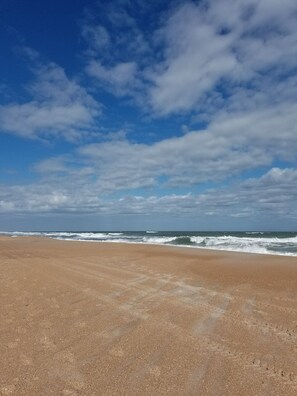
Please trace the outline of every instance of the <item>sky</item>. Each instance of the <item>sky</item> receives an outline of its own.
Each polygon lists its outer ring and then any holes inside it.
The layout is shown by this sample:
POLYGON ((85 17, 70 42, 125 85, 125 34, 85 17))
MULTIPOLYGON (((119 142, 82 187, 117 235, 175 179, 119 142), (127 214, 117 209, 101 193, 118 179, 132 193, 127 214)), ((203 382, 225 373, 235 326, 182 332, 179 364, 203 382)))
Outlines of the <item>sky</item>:
POLYGON ((64 0, 38 1, 0 0, 0 230, 198 230, 297 230, 297 0, 202 0, 198 1, 128 0, 105 1, 85 0, 64 0))

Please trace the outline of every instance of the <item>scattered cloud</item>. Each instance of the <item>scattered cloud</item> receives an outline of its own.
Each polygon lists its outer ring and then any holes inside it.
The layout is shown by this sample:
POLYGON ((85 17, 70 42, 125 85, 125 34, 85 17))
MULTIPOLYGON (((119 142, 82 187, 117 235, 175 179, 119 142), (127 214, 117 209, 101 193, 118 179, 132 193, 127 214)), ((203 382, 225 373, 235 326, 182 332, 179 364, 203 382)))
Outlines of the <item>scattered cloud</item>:
POLYGON ((227 188, 222 187, 210 190, 197 194, 190 193, 184 194, 173 194, 160 196, 152 195, 145 196, 141 195, 126 195, 120 198, 112 198, 100 197, 94 185, 81 180, 78 176, 76 184, 72 182, 61 187, 56 184, 50 184, 6 187, 5 191, 0 189, 0 213, 41 213, 103 214, 124 215, 131 214, 144 215, 197 216, 220 216, 225 218, 232 217, 248 217, 252 215, 257 217, 270 218, 272 211, 275 218, 290 219, 297 219, 297 193, 295 187, 297 180, 297 170, 292 168, 281 169, 277 168, 272 168, 260 178, 252 178, 227 188), (80 191, 84 191, 83 196, 80 191))
POLYGON ((166 25, 159 33, 160 38, 164 41, 165 46, 164 53, 164 60, 156 72, 152 74, 152 85, 149 89, 151 104, 156 113, 166 114, 178 111, 190 111, 204 93, 213 88, 220 79, 229 74, 236 68, 237 60, 231 49, 232 43, 234 39, 232 35, 223 35, 217 34, 215 27, 205 21, 205 13, 197 6, 192 3, 188 3, 181 6, 169 19, 166 25))
POLYGON ((11 103, 0 105, 0 122, 2 126, 2 131, 31 139, 39 138, 46 139, 50 137, 61 137, 69 141, 80 141, 82 136, 86 135, 94 129, 94 122, 100 113, 100 105, 88 94, 86 90, 73 80, 68 79, 63 69, 54 63, 42 64, 38 63, 33 70, 35 76, 35 80, 27 86, 27 90, 32 99, 23 103, 11 103))
POLYGON ((295 1, 287 0, 285 4, 268 0, 256 1, 252 0, 231 2, 230 0, 224 0, 219 2, 203 1, 197 5, 192 2, 185 3, 176 9, 158 33, 158 38, 163 44, 163 60, 151 75, 152 84, 149 88, 150 103, 155 112, 160 115, 167 115, 172 113, 198 111, 201 104, 205 99, 205 95, 211 90, 222 90, 222 84, 228 82, 232 90, 230 96, 237 86, 247 85, 264 74, 269 73, 273 74, 274 79, 281 79, 284 74, 290 73, 297 65, 295 54, 297 49, 295 17, 297 9, 295 1))
POLYGON ((167 214, 171 216, 218 216, 243 219, 275 216, 281 219, 297 219, 297 169, 297 114, 296 110, 297 90, 297 33, 296 24, 297 6, 295 0, 236 0, 171 2, 168 8, 138 0, 137 12, 131 2, 98 2, 94 13, 86 12, 80 29, 85 48, 79 59, 83 63, 80 79, 69 77, 61 66, 52 62, 42 62, 38 53, 29 48, 22 48, 34 77, 26 87, 26 93, 16 102, 10 101, 6 84, 0 86, 5 101, 0 105, 1 132, 30 139, 63 140, 77 144, 72 151, 53 150, 53 155, 29 166, 36 182, 19 185, 0 185, 0 213, 142 214, 167 214), (132 135, 126 133, 121 124, 114 133, 113 120, 114 109, 124 108, 120 119, 136 114, 132 135), (143 135, 144 126, 136 124, 145 117, 154 126, 157 138, 152 142, 143 135), (98 121, 102 109, 97 98, 105 102, 105 137, 100 132, 98 121), (184 133, 178 136, 169 129, 174 123, 181 126, 184 133), (128 103, 134 107, 131 112, 121 103, 128 98, 133 98, 128 103), (158 8, 158 12, 151 13, 151 7, 158 8))
MULTIPOLYGON (((283 3, 267 0, 240 0, 236 1, 224 0, 216 2, 206 0, 198 3, 190 1, 174 4, 167 13, 159 12, 154 23, 147 17, 147 23, 139 27, 139 22, 134 16, 134 10, 127 4, 107 5, 104 19, 89 18, 81 31, 87 45, 95 50, 86 57, 86 72, 100 89, 103 88, 117 96, 130 96, 149 114, 155 117, 168 117, 180 113, 194 116, 201 121, 209 121, 209 117, 223 108, 234 109, 239 106, 241 110, 262 104, 267 105, 274 101, 274 90, 289 78, 294 78, 296 66, 297 36, 295 20, 297 10, 296 1, 288 0, 283 3)), ((139 14, 147 12, 146 6, 139 4, 139 14)), ((280 94, 287 96, 284 90, 280 94)), ((279 96, 280 102, 284 96, 279 96)))
POLYGON ((224 113, 213 120, 205 130, 194 131, 188 132, 180 137, 165 139, 150 145, 146 144, 132 143, 126 140, 86 145, 78 149, 79 156, 83 156, 94 168, 101 181, 108 183, 111 189, 132 188, 137 177, 139 187, 153 184, 158 186, 159 177, 165 177, 167 186, 192 186, 206 182, 215 182, 227 180, 244 172, 263 167, 269 167, 276 161, 281 161, 294 163, 296 159, 297 135, 296 130, 297 117, 294 105, 288 108, 285 104, 266 109, 233 114, 224 113))
POLYGON ((295 187, 297 180, 297 169, 289 168, 282 169, 278 168, 273 168, 259 178, 251 178, 242 182, 238 185, 228 188, 223 189, 217 197, 212 194, 206 194, 207 202, 210 208, 216 212, 221 214, 228 213, 230 216, 247 217, 251 215, 261 216, 269 218, 273 212, 273 216, 285 219, 297 219, 297 192, 295 187))
POLYGON ((91 60, 86 69, 87 72, 91 77, 95 77, 102 85, 113 93, 117 96, 122 96, 127 94, 131 94, 132 91, 134 91, 138 84, 137 77, 137 66, 135 62, 125 62, 119 63, 112 67, 106 67, 102 65, 99 61, 91 60))

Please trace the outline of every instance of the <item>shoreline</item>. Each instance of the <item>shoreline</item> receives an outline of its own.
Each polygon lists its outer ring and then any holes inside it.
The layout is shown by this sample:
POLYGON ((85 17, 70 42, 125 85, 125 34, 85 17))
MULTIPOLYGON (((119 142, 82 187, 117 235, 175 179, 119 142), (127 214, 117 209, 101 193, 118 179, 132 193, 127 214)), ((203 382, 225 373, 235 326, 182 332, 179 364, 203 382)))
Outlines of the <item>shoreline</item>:
POLYGON ((248 254, 266 256, 289 257, 293 258, 297 258, 297 254, 289 253, 280 253, 258 252, 245 251, 226 249, 221 249, 202 247, 198 246, 182 245, 166 243, 161 243, 139 242, 126 242, 122 241, 120 242, 112 241, 103 240, 105 241, 96 240, 92 240, 72 239, 53 237, 41 235, 33 235, 35 236, 27 235, 1 235, 0 233, 0 237, 21 238, 44 238, 62 241, 69 242, 79 242, 107 244, 137 245, 154 246, 160 246, 177 248, 186 249, 196 249, 204 251, 222 252, 244 254, 248 254))
POLYGON ((291 257, 198 249, 174 246, 103 242, 95 244, 59 240, 46 237, 28 237, 14 238, 0 236, 1 303, 0 394, 7 395, 117 395, 200 395, 208 394, 237 395, 272 394, 294 396, 297 389, 297 307, 297 260, 291 257))

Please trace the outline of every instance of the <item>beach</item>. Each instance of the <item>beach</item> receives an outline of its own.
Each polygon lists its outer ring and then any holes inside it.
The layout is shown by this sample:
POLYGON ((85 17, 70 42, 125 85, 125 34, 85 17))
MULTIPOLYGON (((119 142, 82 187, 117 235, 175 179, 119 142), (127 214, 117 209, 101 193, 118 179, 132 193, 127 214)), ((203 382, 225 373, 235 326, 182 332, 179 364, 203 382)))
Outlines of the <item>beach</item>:
POLYGON ((251 254, 173 247, 130 244, 63 241, 39 237, 14 237, 0 236, 0 319, 1 323, 0 366, 0 395, 215 395, 297 395, 297 257, 251 254))

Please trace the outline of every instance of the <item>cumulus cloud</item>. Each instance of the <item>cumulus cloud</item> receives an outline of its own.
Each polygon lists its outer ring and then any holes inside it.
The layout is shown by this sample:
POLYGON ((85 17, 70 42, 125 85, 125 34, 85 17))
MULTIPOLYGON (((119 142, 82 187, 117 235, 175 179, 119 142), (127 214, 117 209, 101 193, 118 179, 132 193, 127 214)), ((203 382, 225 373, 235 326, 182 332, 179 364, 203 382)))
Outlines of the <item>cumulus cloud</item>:
POLYGON ((152 54, 149 42, 145 37, 145 33, 139 24, 142 11, 145 7, 139 4, 137 9, 128 2, 119 2, 115 3, 105 2, 96 4, 96 12, 89 13, 85 19, 82 28, 82 36, 85 42, 87 49, 85 53, 86 64, 85 71, 97 88, 103 88, 116 96, 122 96, 137 97, 139 102, 143 101, 140 96, 145 95, 145 86, 142 74, 142 69, 147 66, 147 57, 152 54))
POLYGON ((205 21, 205 14, 200 8, 191 3, 187 3, 179 8, 169 19, 166 25, 160 32, 160 37, 164 40, 165 48, 164 55, 165 59, 156 72, 152 74, 152 81, 153 85, 150 89, 150 97, 152 106, 155 111, 163 114, 167 114, 178 111, 191 110, 201 96, 210 89, 223 77, 231 73, 235 68, 237 64, 236 56, 231 52, 231 46, 234 39, 232 35, 223 35, 217 34, 215 27, 205 21))
MULTIPOLYGON (((179 202, 179 194, 173 197, 170 205, 162 195, 166 196, 166 190, 173 188, 186 188, 190 193, 196 185, 201 185, 205 191, 204 183, 210 182, 220 190, 200 194, 199 201, 191 194, 186 194, 180 203, 183 211, 191 210, 196 204, 208 213, 223 212, 227 208, 240 208, 232 214, 239 216, 249 215, 252 202, 256 201, 259 209, 263 203, 267 211, 271 206, 264 194, 279 203, 278 211, 287 202, 287 212, 293 205, 292 197, 296 194, 296 170, 275 168, 260 178, 240 182, 240 176, 245 172, 261 168, 268 168, 278 161, 295 164, 296 158, 297 137, 296 130, 297 117, 293 107, 290 111, 282 106, 278 106, 268 111, 256 110, 247 117, 245 113, 234 116, 221 115, 204 131, 188 131, 185 135, 150 144, 131 143, 124 138, 98 143, 84 145, 76 149, 74 153, 46 159, 36 164, 34 168, 42 177, 35 191, 47 203, 47 193, 51 197, 52 191, 59 191, 59 196, 66 196, 67 200, 61 203, 65 211, 67 206, 79 209, 79 205, 94 208, 104 199, 105 210, 116 210, 115 206, 108 206, 109 198, 118 192, 129 196, 117 204, 121 207, 129 200, 139 208, 142 201, 148 205, 145 196, 134 201, 130 194, 139 189, 145 190, 147 195, 158 191, 158 197, 153 198, 148 202, 158 203, 166 202, 167 208, 174 202, 179 202), (227 181, 230 187, 223 189, 227 181), (48 187, 46 194, 43 185, 48 187)), ((152 211, 153 204, 146 208, 152 211)), ((5 200, 6 207, 10 200, 5 200)), ((25 197, 27 193, 19 194, 25 197)))
POLYGON ((28 87, 28 92, 32 99, 24 103, 9 103, 0 106, 0 122, 2 126, 2 131, 27 138, 37 138, 60 137, 70 141, 79 141, 82 135, 87 135, 94 127, 94 122, 96 118, 100 113, 100 107, 96 101, 88 94, 86 90, 73 80, 68 79, 63 69, 54 63, 45 64, 40 64, 34 68, 35 80, 28 87))
POLYGON ((288 0, 284 3, 264 0, 260 1, 236 1, 224 0, 218 2, 206 1, 196 4, 189 2, 176 9, 158 33, 158 38, 163 44, 163 60, 150 75, 152 86, 148 89, 151 106, 157 114, 164 115, 179 112, 198 111, 205 100, 205 96, 212 90, 222 90, 221 84, 230 84, 231 96, 236 88, 262 77, 263 73, 273 74, 274 79, 281 79, 284 74, 293 70, 297 64, 295 55, 297 48, 295 16, 297 9, 296 2, 288 0))
MULTIPOLYGON (((296 66, 297 36, 295 16, 297 11, 296 1, 290 0, 282 2, 266 0, 232 0, 213 1, 206 0, 196 3, 191 1, 179 3, 165 14, 159 13, 159 18, 152 23, 148 18, 145 25, 139 26, 132 9, 128 3, 120 3, 116 6, 106 5, 105 22, 101 19, 97 23, 94 19, 87 21, 83 29, 83 35, 89 47, 96 48, 87 58, 86 72, 102 87, 118 96, 123 95, 132 97, 149 113, 153 112, 155 117, 177 114, 189 114, 193 112, 200 115, 200 119, 205 119, 205 113, 218 112, 221 108, 234 104, 238 98, 238 91, 242 92, 240 108, 249 108, 254 100, 270 103, 275 87, 294 74, 296 66)), ((138 13, 145 12, 145 6, 139 6, 138 13)))
POLYGON ((188 132, 180 137, 165 139, 150 145, 133 143, 126 140, 87 145, 79 148, 78 153, 86 159, 94 168, 100 178, 101 182, 107 183, 111 188, 117 189, 128 188, 137 182, 138 186, 157 185, 160 177, 165 177, 165 185, 170 186, 191 186, 206 182, 215 182, 227 180, 244 172, 253 169, 270 166, 277 160, 294 163, 296 159, 297 135, 296 130, 297 117, 294 106, 283 104, 270 108, 232 114, 224 113, 219 116, 204 130, 188 132))
MULTIPOLYGON (((297 79, 294 72, 297 66, 296 53, 297 33, 295 19, 297 9, 296 1, 252 0, 232 0, 211 1, 205 0, 200 2, 176 2, 175 8, 141 30, 131 11, 124 10, 122 6, 131 4, 124 1, 118 10, 114 5, 109 5, 103 19, 88 19, 82 27, 82 34, 88 48, 84 54, 85 66, 84 71, 91 79, 94 91, 101 94, 103 88, 118 97, 130 96, 143 106, 146 115, 156 118, 183 114, 182 124, 186 124, 183 136, 165 138, 160 128, 160 137, 149 145, 135 126, 133 142, 123 133, 114 134, 110 140, 88 144, 80 143, 74 151, 64 155, 44 159, 32 167, 40 181, 33 184, 0 187, 0 212, 5 213, 80 213, 103 214, 162 214, 186 216, 202 215, 247 218, 253 215, 270 217, 271 213, 284 219, 297 218, 296 197, 297 173, 296 169, 297 125, 296 101, 297 79), (264 175, 243 181, 245 173, 256 171, 264 175)), ((95 122, 100 112, 100 106, 78 82, 69 78, 61 67, 52 63, 45 65, 38 64, 34 69, 35 79, 27 88, 31 98, 28 102, 9 103, 0 107, 0 120, 3 131, 30 138, 59 136, 75 142, 99 129, 95 122)), ((181 118, 175 117, 171 120, 180 123, 181 118)), ((167 130, 165 136, 172 136, 167 130)))

